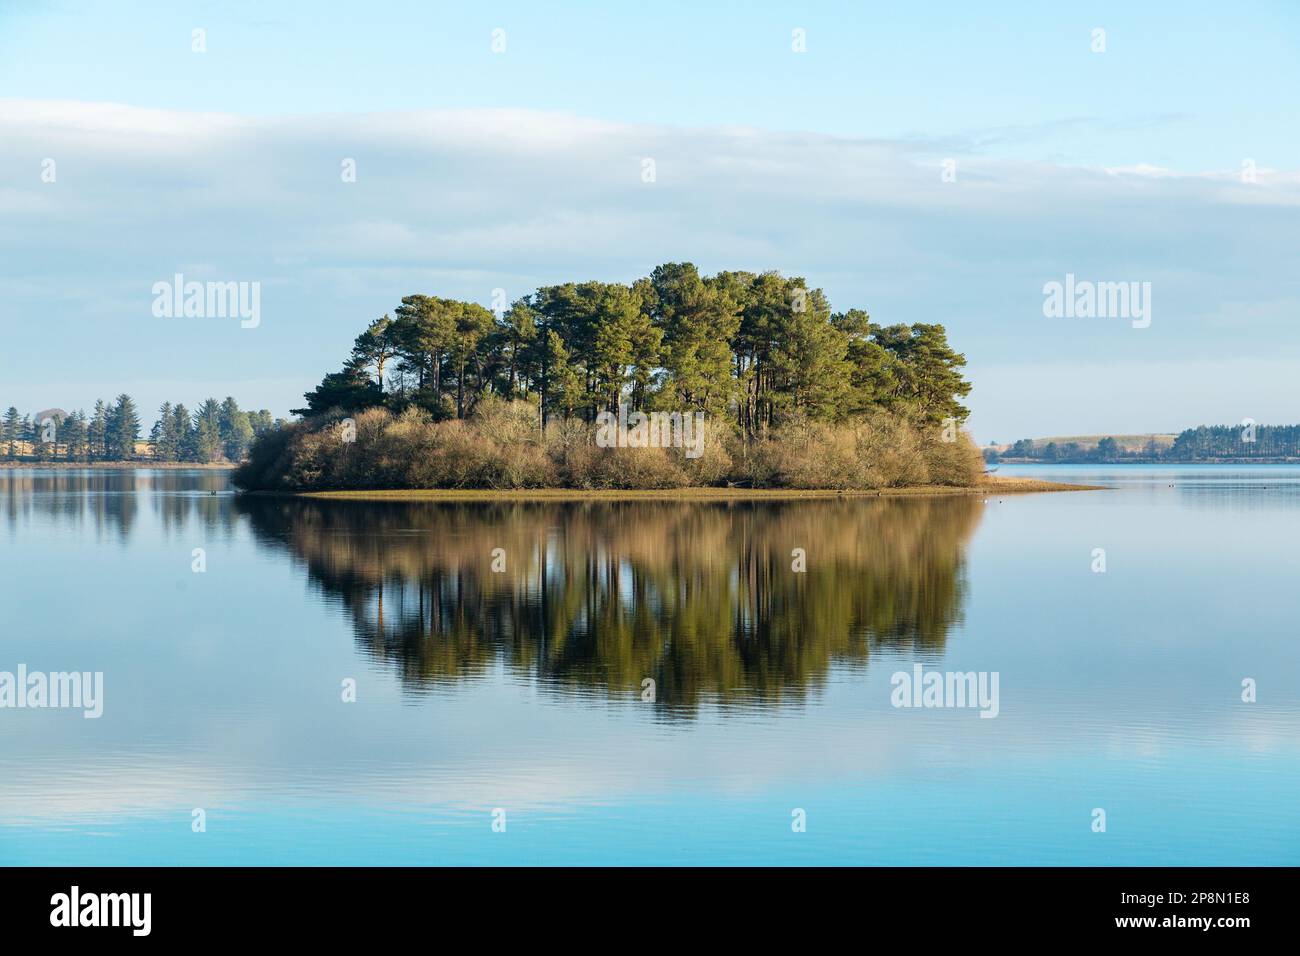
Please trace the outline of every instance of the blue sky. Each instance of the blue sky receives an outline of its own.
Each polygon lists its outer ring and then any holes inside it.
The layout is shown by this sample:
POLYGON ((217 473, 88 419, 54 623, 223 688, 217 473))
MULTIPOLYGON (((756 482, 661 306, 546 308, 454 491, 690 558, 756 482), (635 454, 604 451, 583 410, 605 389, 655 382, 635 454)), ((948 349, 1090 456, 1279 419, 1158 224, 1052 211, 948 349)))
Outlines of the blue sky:
POLYGON ((972 429, 981 442, 1029 435, 1176 429, 1204 421, 1300 422, 1300 400, 1291 385, 1300 351, 1300 179, 1294 104, 1300 80, 1300 7, 1286 4, 1001 4, 985 12, 957 4, 716 3, 703 4, 91 3, 0 0, 0 362, 0 404, 76 407, 125 388, 146 405, 226 394, 282 414, 345 353, 358 328, 414 290, 479 300, 567 278, 633 279, 663 260, 690 259, 706 270, 776 268, 825 288, 836 308, 866 307, 877 321, 941 321, 970 360, 972 429), (181 270, 190 278, 262 282, 262 325, 154 318, 150 287, 181 270), (1045 319, 1041 286, 1070 272, 1091 280, 1152 282, 1152 327, 1134 330, 1123 320, 1045 319), (340 182, 341 159, 357 159, 357 183, 340 182), (657 182, 640 182, 642 158, 656 159, 657 182), (806 29, 807 52, 791 51, 792 29, 806 29), (207 52, 192 52, 192 29, 206 30, 207 52), (505 30, 506 52, 492 53, 492 29, 505 30), (57 181, 41 182, 42 162, 56 160, 57 181), (943 160, 956 162, 957 182, 941 182, 943 160), (1093 29, 1105 29, 1105 53, 1091 51, 1093 29))

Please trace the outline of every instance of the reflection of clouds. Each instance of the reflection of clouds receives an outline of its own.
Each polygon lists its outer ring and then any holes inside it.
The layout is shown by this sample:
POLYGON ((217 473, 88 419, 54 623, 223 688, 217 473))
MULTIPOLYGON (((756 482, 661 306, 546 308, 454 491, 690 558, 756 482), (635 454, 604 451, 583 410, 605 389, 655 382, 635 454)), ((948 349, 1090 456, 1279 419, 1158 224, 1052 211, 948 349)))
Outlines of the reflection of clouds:
POLYGON ((172 754, 120 752, 107 757, 97 753, 74 754, 61 747, 58 758, 41 754, 16 756, 7 762, 5 778, 0 784, 0 822, 9 825, 38 824, 56 821, 70 825, 96 821, 110 822, 126 816, 176 813, 178 825, 189 826, 190 811, 195 807, 209 809, 220 804, 186 803, 186 793, 223 793, 224 775, 219 767, 172 754))
POLYGON ((1185 758, 1200 759, 1210 750, 1231 755, 1300 757, 1300 712, 1220 710, 1198 714, 1175 710, 1154 717, 1138 709, 1085 720, 1086 698, 1062 699, 1056 709, 1044 705, 1020 715, 981 721, 972 711, 895 711, 888 707, 888 684, 882 682, 866 695, 862 684, 837 684, 836 693, 854 695, 857 707, 807 710, 797 722, 771 718, 742 718, 688 726, 622 722, 637 705, 600 713, 558 706, 566 722, 554 743, 534 734, 472 736, 472 702, 450 721, 471 734, 451 756, 442 737, 400 738, 377 741, 338 736, 336 762, 309 761, 298 749, 266 748, 257 761, 203 758, 157 752, 69 753, 14 754, 0 788, 0 825, 79 825, 141 817, 174 816, 177 827, 188 828, 191 808, 239 811, 242 807, 339 805, 397 809, 419 808, 430 815, 457 816, 501 806, 516 810, 558 815, 588 807, 670 799, 676 794, 703 791, 737 797, 766 793, 796 780, 809 788, 856 779, 896 782, 903 778, 983 772, 996 765, 1009 775, 1094 754, 1114 766, 1155 767, 1185 758), (690 748, 682 748, 681 734, 690 733, 690 748))
POLYGON ((1300 481, 1294 473, 1273 477, 1257 475, 1248 480, 1200 481, 1180 481, 1176 486, 1182 504, 1204 510, 1243 512, 1294 510, 1300 508, 1300 481))
POLYGON ((1154 470, 1139 464, 1103 466, 1075 465, 1012 465, 1000 468, 1002 474, 1101 485, 1123 492, 1127 501, 1139 495, 1151 503, 1176 502, 1178 506, 1213 511, 1251 512, 1269 510, 1289 511, 1300 507, 1300 465, 1174 465, 1154 470))
POLYGON ((621 792, 601 766, 583 767, 567 760, 522 762, 508 767, 459 766, 444 773, 398 765, 348 767, 345 763, 330 771, 272 765, 196 763, 155 753, 81 760, 79 774, 52 786, 51 769, 43 760, 19 769, 0 786, 0 825, 112 823, 131 817, 174 816, 178 827, 189 828, 193 808, 204 808, 210 818, 222 810, 237 811, 244 806, 279 802, 289 807, 320 802, 390 806, 431 806, 448 813, 477 811, 494 806, 541 810, 601 802, 601 791, 621 792))

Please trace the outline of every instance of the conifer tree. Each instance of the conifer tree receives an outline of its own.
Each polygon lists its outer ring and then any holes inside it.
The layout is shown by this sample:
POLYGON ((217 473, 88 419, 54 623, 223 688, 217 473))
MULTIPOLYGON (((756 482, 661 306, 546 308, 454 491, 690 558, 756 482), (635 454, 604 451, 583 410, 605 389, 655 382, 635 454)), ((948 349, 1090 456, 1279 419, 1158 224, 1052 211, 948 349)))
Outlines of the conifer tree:
POLYGON ((194 448, 197 460, 205 463, 214 461, 221 456, 222 448, 220 425, 220 406, 214 398, 209 398, 202 402, 194 414, 194 429, 195 433, 194 448))
POLYGON ((107 457, 108 412, 104 400, 97 400, 94 407, 89 427, 89 454, 92 459, 103 459, 107 457))
POLYGON ((0 429, 0 437, 6 445, 6 454, 11 460, 16 454, 16 443, 19 439, 21 428, 21 418, 16 406, 10 406, 6 411, 0 429))
POLYGON ((131 460, 135 454, 135 443, 140 434, 140 420, 133 401, 128 394, 122 393, 116 398, 113 406, 107 414, 105 433, 105 443, 106 457, 115 460, 131 460))

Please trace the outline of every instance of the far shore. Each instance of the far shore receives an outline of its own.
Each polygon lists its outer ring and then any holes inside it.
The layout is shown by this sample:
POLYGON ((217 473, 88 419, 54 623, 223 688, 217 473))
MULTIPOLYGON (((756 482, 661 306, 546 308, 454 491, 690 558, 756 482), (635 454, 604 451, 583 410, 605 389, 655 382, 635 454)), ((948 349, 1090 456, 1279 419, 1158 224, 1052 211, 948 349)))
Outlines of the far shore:
MULTIPOLYGON (((979 496, 1047 492, 1105 490, 1105 486, 1061 483, 1025 478, 989 476, 978 485, 971 487, 943 486, 919 486, 877 489, 838 490, 762 489, 735 487, 700 487, 632 490, 620 489, 594 490, 570 489, 431 489, 347 490, 292 493, 294 497, 372 501, 608 501, 643 500, 673 501, 776 500, 951 496, 979 496)), ((277 494, 273 492, 249 492, 256 495, 277 494)))

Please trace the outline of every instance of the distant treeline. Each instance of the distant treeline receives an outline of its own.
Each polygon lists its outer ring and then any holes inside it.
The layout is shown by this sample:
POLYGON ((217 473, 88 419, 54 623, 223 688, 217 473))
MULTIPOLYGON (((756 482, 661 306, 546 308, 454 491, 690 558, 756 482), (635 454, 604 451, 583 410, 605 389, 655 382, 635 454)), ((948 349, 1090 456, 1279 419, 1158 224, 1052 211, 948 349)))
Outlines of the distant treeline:
POLYGON ((368 487, 672 487, 701 484, 847 488, 926 483, 973 484, 983 471, 979 455, 957 428, 969 413, 960 401, 972 388, 962 377, 965 358, 950 347, 942 324, 877 325, 859 308, 835 313, 823 291, 774 272, 723 272, 703 277, 691 263, 667 263, 629 284, 592 281, 543 287, 493 312, 480 304, 415 294, 361 331, 340 371, 327 374, 296 412, 307 419, 257 442, 236 481, 248 488, 294 489, 368 487), (661 412, 709 421, 703 458, 660 447, 596 447, 594 425, 623 406, 633 414, 661 412))
POLYGON ((1267 460, 1300 458, 1300 426, 1236 425, 1232 426, 1201 426, 1184 430, 1168 446, 1149 441, 1141 448, 1124 448, 1112 437, 1103 438, 1096 445, 1086 446, 1076 442, 1059 443, 1021 439, 1001 453, 993 449, 985 449, 985 460, 992 462, 1011 459, 1068 463, 1179 462, 1238 460, 1267 460))
POLYGON ((209 397, 193 413, 182 404, 163 403, 148 438, 152 454, 139 455, 137 445, 141 438, 141 419, 132 397, 122 393, 113 402, 97 401, 89 417, 82 409, 69 413, 61 409, 50 409, 32 414, 20 414, 17 408, 10 405, 0 422, 0 447, 8 460, 65 461, 127 461, 145 458, 155 461, 206 463, 226 459, 236 463, 244 458, 255 437, 278 426, 268 410, 243 411, 231 396, 221 402, 209 397))

